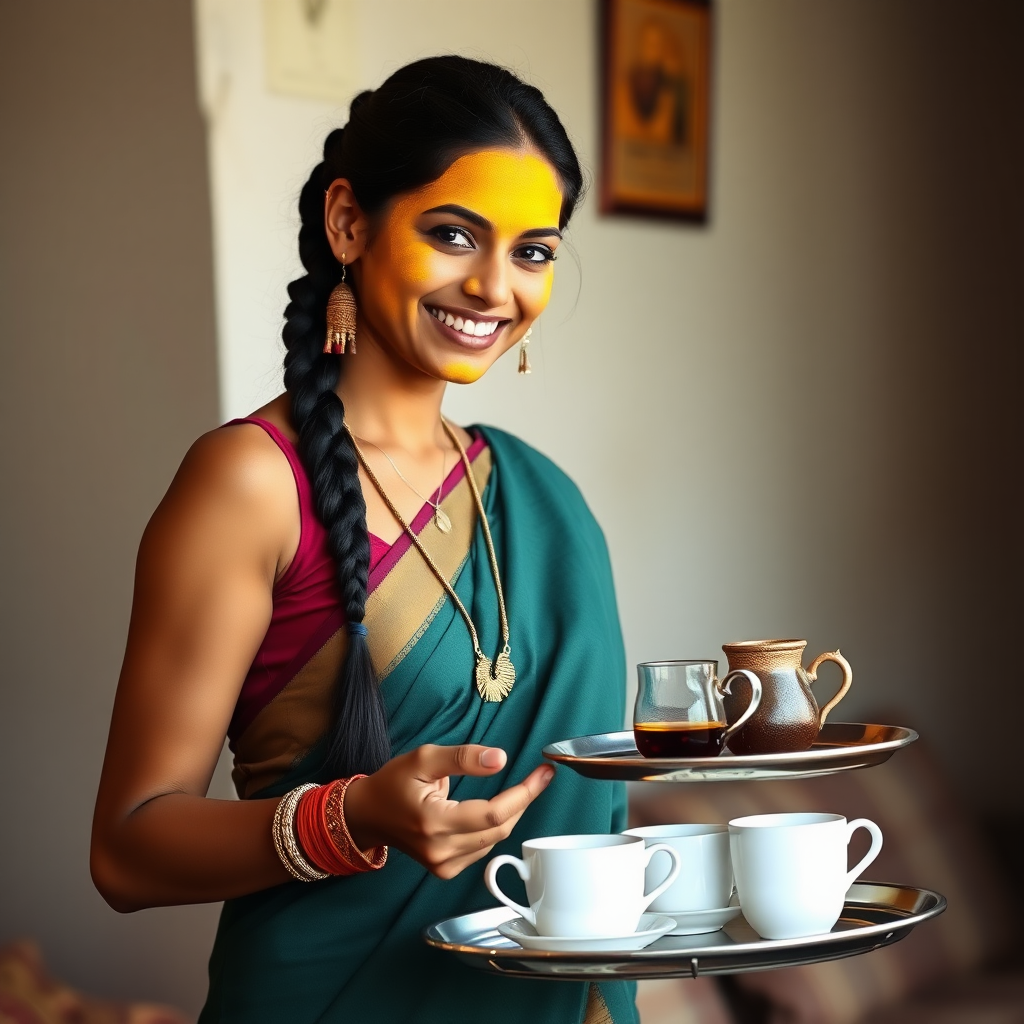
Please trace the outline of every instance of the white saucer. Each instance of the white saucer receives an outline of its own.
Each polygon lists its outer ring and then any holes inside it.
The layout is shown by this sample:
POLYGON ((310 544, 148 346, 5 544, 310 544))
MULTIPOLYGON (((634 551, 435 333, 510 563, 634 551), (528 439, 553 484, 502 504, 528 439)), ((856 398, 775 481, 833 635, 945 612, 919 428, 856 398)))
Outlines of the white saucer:
POLYGON ((703 911, 675 912, 666 911, 666 914, 675 920, 676 925, 668 934, 676 936, 703 934, 719 930, 727 923, 740 914, 741 908, 737 905, 731 905, 724 908, 703 911))
POLYGON ((653 914, 643 914, 641 918, 637 930, 629 935, 592 937, 573 937, 539 936, 533 927, 520 916, 497 925, 497 930, 505 937, 528 949, 562 952, 630 951, 642 949, 657 939, 669 933, 675 925, 674 918, 653 914))

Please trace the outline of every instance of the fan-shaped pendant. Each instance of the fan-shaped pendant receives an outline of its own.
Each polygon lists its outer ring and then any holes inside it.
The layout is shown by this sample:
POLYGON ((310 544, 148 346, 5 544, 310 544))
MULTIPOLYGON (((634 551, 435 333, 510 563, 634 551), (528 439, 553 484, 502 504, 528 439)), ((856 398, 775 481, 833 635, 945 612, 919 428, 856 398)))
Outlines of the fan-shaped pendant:
POLYGON ((434 524, 440 532, 447 534, 452 530, 452 524, 450 518, 438 505, 435 508, 433 519, 434 524))
POLYGON ((503 650, 497 657, 493 665, 490 659, 481 654, 477 661, 475 671, 475 680, 478 691, 483 700, 489 702, 500 702, 508 696, 516 680, 516 672, 509 656, 503 650))

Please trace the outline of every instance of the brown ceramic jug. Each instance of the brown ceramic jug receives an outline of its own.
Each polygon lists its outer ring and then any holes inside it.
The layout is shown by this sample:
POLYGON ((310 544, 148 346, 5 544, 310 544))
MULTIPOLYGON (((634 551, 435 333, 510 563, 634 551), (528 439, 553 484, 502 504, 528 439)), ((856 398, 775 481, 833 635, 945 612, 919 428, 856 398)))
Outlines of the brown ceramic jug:
MULTIPOLYGON (((734 642, 723 645, 730 671, 745 669, 756 674, 762 682, 763 693, 759 706, 744 726, 728 742, 729 749, 736 754, 759 754, 803 751, 809 748, 816 738, 828 714, 849 690, 853 677, 852 668, 838 650, 822 654, 805 670, 802 666, 802 656, 807 641, 795 639, 734 642), (841 667, 843 675, 841 687, 834 697, 820 710, 811 690, 818 668, 825 661, 834 661, 841 667)), ((725 695, 725 706, 729 724, 739 719, 750 703, 750 683, 738 676, 732 686, 732 692, 725 695)))

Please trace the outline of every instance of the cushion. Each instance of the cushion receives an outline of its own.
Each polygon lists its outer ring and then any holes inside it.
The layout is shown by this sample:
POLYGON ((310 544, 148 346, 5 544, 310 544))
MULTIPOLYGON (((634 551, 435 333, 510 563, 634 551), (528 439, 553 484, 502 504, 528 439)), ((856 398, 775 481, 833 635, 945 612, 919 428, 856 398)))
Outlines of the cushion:
MULTIPOLYGON (((1004 954, 1011 945, 1011 923, 1005 900, 1006 884, 976 828, 922 740, 894 754, 883 766, 850 771, 822 778, 779 782, 691 784, 635 784, 630 791, 630 816, 632 825, 684 822, 724 822, 745 814, 790 811, 822 811, 872 819, 882 828, 884 849, 861 878, 933 888, 947 897, 949 908, 942 916, 915 929, 908 937, 883 950, 823 964, 740 975, 737 985, 770 1000, 773 1021, 789 1024, 850 1024, 918 992, 923 992, 1004 954)), ((862 830, 852 838, 851 864, 867 849, 868 837, 862 830)))
POLYGON ((122 1004, 83 995, 55 980, 46 973, 39 947, 31 941, 20 941, 0 948, 0 1024, 187 1024, 187 1018, 172 1009, 149 1004, 122 1004))

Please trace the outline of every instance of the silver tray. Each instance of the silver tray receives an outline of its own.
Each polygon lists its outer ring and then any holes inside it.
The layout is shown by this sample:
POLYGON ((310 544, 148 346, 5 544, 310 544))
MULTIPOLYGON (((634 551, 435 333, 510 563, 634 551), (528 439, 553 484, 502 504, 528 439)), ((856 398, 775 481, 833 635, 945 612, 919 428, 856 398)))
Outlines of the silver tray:
POLYGON ((550 744, 543 749, 544 756, 587 777, 630 781, 693 782, 750 781, 820 776, 881 764, 895 751, 917 740, 919 733, 906 727, 861 723, 826 722, 811 748, 801 752, 735 756, 727 751, 715 758, 645 758, 637 751, 632 730, 579 737, 550 744))
POLYGON ((430 946, 453 953, 472 967, 511 976, 566 981, 628 980, 750 972, 815 963, 865 953, 896 942, 917 925, 944 912, 947 900, 934 891, 906 886, 864 882, 854 884, 848 892, 843 915, 831 933, 802 939, 762 940, 740 916, 717 932, 703 935, 662 937, 643 950, 632 952, 571 953, 526 950, 497 932, 497 925, 516 916, 511 909, 500 907, 447 919, 425 929, 423 937, 430 946))

